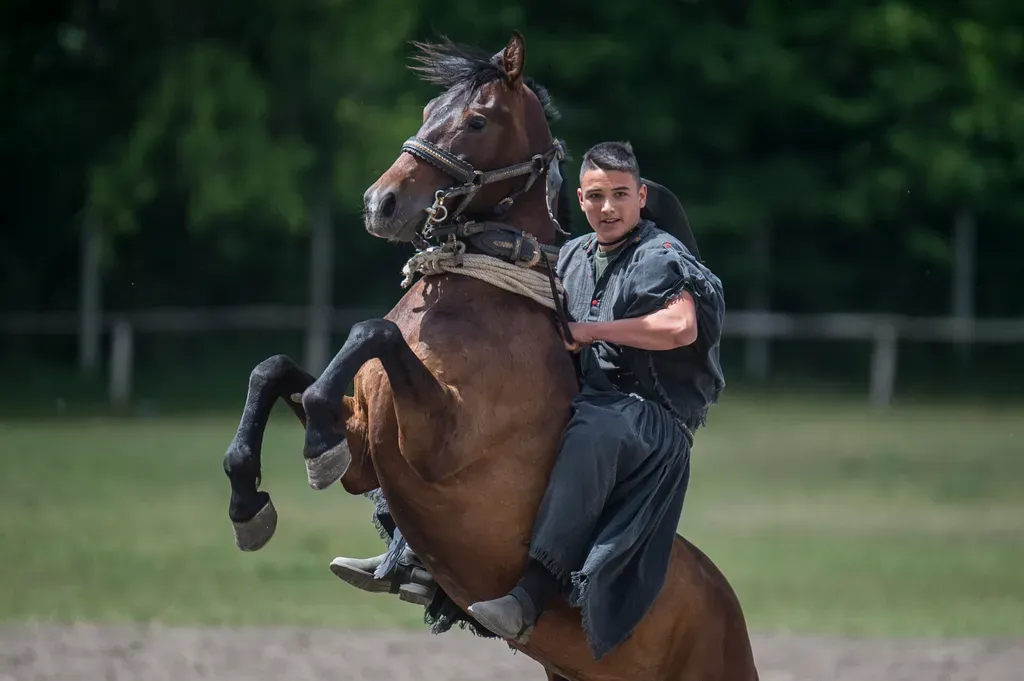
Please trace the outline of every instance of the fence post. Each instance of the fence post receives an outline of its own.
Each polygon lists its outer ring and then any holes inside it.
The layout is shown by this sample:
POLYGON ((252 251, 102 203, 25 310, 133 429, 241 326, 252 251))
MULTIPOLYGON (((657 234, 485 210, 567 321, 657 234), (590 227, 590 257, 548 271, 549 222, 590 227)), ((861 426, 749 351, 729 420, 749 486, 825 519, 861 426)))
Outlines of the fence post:
POLYGON ((333 310, 332 298, 334 278, 334 236, 332 218, 329 203, 323 202, 312 208, 310 221, 311 225, 309 263, 309 287, 308 320, 306 330, 305 368, 315 376, 320 374, 327 366, 333 355, 330 351, 332 332, 331 318, 333 310))
MULTIPOLYGON (((747 303, 750 311, 766 315, 770 313, 771 302, 769 292, 772 267, 772 233, 770 225, 762 223, 754 231, 751 242, 752 275, 753 285, 747 303)), ((748 334, 744 347, 744 367, 747 374, 760 381, 766 380, 770 370, 770 339, 768 334, 748 334)))
POLYGON ((872 406, 882 408, 889 407, 893 401, 897 368, 898 333, 895 324, 889 321, 880 321, 874 327, 874 344, 871 362, 869 396, 869 401, 872 406))
POLYGON ((953 344, 960 361, 966 362, 969 358, 972 350, 968 334, 975 316, 975 287, 977 227, 973 214, 969 211, 963 210, 958 213, 955 220, 953 241, 954 247, 954 262, 952 288, 952 311, 954 335, 953 344))
POLYGON ((102 319, 101 298, 101 276, 99 264, 99 238, 95 224, 91 218, 87 218, 83 226, 80 253, 78 331, 79 370, 84 374, 92 375, 98 366, 102 319))
POLYGON ((113 323, 111 335, 109 372, 109 398, 112 405, 116 407, 122 407, 127 405, 131 398, 132 383, 134 342, 132 325, 127 320, 119 319, 113 323))

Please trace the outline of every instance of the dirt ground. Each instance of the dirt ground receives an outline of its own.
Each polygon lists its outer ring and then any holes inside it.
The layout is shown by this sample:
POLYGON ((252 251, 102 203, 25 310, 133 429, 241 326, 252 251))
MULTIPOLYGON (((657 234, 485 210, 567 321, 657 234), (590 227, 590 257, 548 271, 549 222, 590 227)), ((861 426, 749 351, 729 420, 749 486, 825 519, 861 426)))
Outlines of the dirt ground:
MULTIPOLYGON (((352 632, 286 629, 177 629, 157 627, 124 628, 84 626, 0 628, 0 681, 192 681, 205 678, 220 681, 310 681, 315 680, 420 681, 503 681, 544 679, 538 665, 524 655, 515 654, 500 642, 479 639, 459 630, 439 636, 406 632, 352 632)), ((1024 640, 847 640, 824 637, 784 636, 755 636, 754 648, 762 681, 1019 681, 1024 678, 1024 640)))

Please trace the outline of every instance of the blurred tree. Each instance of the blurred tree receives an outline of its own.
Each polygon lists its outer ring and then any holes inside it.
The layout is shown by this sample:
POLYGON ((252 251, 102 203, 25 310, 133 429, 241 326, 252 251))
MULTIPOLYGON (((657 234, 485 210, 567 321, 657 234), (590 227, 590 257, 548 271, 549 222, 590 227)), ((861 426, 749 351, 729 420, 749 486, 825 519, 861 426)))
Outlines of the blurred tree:
MULTIPOLYGON (((832 171, 837 192, 831 210, 846 227, 856 230, 863 246, 854 251, 861 258, 874 257, 878 270, 892 272, 936 271, 948 274, 952 256, 951 233, 955 216, 965 210, 984 218, 990 235, 1001 240, 998 229, 1021 216, 1022 146, 1024 106, 1019 65, 1024 39, 1017 28, 1024 14, 1017 4, 1005 2, 929 3, 919 1, 801 7, 786 25, 803 55, 800 77, 813 84, 811 107, 831 129, 829 137, 840 142, 832 171)), ((896 310, 911 308, 927 313, 948 313, 948 297, 933 295, 938 281, 896 276, 876 296, 876 302, 896 310)), ((1013 276, 1009 261, 1001 276, 1013 276)))
POLYGON ((378 3, 332 0, 196 2, 87 0, 47 3, 12 0, 0 7, 0 91, 11 105, 0 110, 0 146, 9 162, 2 190, 6 221, 0 241, 0 303, 8 307, 71 307, 75 303, 77 230, 85 215, 96 216, 108 237, 110 305, 138 305, 307 300, 305 230, 317 208, 328 203, 336 221, 337 287, 385 302, 396 298, 397 266, 408 252, 365 236, 358 218, 362 191, 398 154, 401 141, 415 130, 429 89, 406 72, 409 38, 449 37, 498 51, 516 26, 527 35, 527 70, 549 87, 564 115, 555 128, 577 155, 599 139, 630 138, 648 175, 671 186, 685 202, 708 256, 725 279, 734 310, 748 291, 768 286, 774 306, 788 310, 887 309, 921 313, 948 312, 950 234, 955 215, 968 210, 979 223, 979 314, 1021 314, 1018 273, 1011 259, 1024 242, 1016 226, 1024 210, 1024 99, 1020 5, 1006 1, 884 0, 876 3, 684 2, 650 11, 620 3, 520 0, 497 6, 478 0, 382 0, 378 3), (763 279, 751 235, 770 230, 771 270, 763 279))
MULTIPOLYGON (((89 207, 110 230, 135 229, 144 207, 169 196, 182 201, 186 223, 197 231, 215 228, 225 255, 234 258, 259 258, 251 248, 253 230, 301 230, 308 225, 312 202, 357 213, 364 183, 355 172, 379 161, 381 146, 366 145, 365 140, 398 139, 388 132, 388 116, 374 115, 382 104, 396 101, 401 74, 398 57, 413 17, 412 7, 400 0, 383 0, 371 4, 342 0, 267 1, 259 3, 150 3, 148 16, 121 16, 120 29, 135 33, 146 24, 159 24, 166 39, 148 49, 162 53, 135 107, 138 113, 132 125, 108 147, 107 152, 91 173, 89 207)), ((401 119, 401 110, 386 112, 401 119)))

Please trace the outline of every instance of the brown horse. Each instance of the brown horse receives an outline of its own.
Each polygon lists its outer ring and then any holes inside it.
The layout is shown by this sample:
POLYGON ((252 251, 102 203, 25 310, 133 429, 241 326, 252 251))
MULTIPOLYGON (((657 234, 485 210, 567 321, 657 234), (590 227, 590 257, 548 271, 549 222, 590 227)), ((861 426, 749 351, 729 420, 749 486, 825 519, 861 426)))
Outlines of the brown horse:
MULTIPOLYGON (((241 549, 258 550, 272 537, 277 515, 266 491, 259 491, 261 437, 276 398, 285 400, 307 428, 304 452, 310 485, 318 490, 339 481, 349 493, 360 494, 381 487, 398 527, 444 591, 461 607, 508 593, 525 566, 532 525, 578 385, 571 358, 548 309, 527 297, 459 273, 439 273, 419 279, 386 317, 357 323, 328 369, 316 380, 283 355, 270 358, 253 370, 241 424, 224 460, 232 491, 229 513, 241 549), (344 394, 354 380, 354 397, 344 394)), ((495 57, 480 56, 449 44, 422 47, 420 71, 446 91, 426 105, 422 127, 391 166, 364 194, 366 230, 382 239, 423 244, 426 236, 481 234, 501 237, 475 241, 478 246, 545 273, 548 263, 535 245, 555 243, 558 226, 552 215, 550 175, 561 155, 548 127, 543 91, 523 78, 525 45, 518 32, 495 57), (484 221, 452 222, 459 215, 484 221)), ((751 681, 758 679, 743 614, 733 590, 716 566, 694 546, 677 535, 664 588, 631 637, 596 663, 590 654, 578 611, 559 600, 541 618, 528 644, 508 643, 542 664, 551 679, 751 681)))

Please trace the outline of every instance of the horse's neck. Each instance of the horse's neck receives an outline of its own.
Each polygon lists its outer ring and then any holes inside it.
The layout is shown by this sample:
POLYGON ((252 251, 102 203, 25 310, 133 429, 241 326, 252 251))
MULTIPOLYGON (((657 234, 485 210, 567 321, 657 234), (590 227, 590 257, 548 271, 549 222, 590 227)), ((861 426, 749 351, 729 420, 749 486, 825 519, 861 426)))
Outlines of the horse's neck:
POLYGON ((548 212, 546 200, 546 186, 543 176, 535 182, 533 187, 518 201, 514 204, 507 214, 501 221, 515 228, 532 235, 541 243, 550 245, 555 243, 556 235, 555 227, 548 212))

